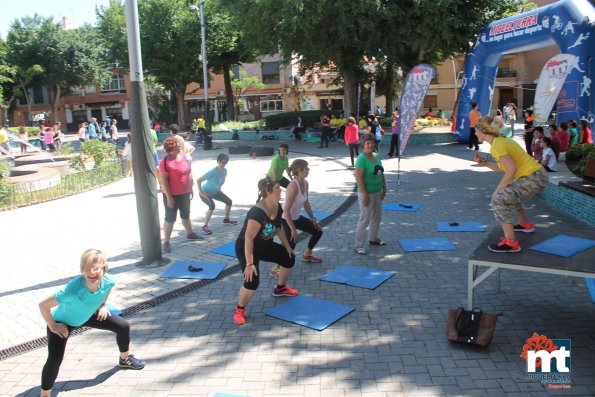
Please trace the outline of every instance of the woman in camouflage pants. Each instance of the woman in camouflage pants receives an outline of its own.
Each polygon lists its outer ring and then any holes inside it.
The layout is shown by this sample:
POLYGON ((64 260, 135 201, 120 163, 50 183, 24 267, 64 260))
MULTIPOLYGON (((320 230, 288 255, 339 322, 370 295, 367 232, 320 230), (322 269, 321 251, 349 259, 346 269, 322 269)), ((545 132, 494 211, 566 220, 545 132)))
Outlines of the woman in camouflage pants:
POLYGON ((534 232, 534 228, 522 206, 522 202, 544 190, 548 183, 548 176, 546 171, 537 161, 527 154, 520 145, 513 140, 499 135, 499 128, 493 117, 481 117, 476 124, 476 133, 479 139, 487 142, 491 145, 490 152, 496 163, 489 163, 477 153, 475 160, 479 165, 487 167, 496 172, 504 174, 492 196, 491 204, 496 218, 502 227, 504 235, 498 243, 488 246, 492 252, 518 252, 522 250, 518 242, 515 238, 515 231, 519 232, 530 233, 534 232), (519 222, 514 224, 514 213, 518 214, 519 222))

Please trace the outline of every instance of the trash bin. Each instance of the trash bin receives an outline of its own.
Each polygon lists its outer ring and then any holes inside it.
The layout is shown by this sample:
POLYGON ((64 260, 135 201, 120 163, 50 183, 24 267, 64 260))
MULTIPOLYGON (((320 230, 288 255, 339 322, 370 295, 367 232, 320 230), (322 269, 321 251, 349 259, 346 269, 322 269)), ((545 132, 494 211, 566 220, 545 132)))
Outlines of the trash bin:
POLYGON ((203 137, 203 150, 212 150, 212 136, 210 135, 206 135, 206 133, 203 137))

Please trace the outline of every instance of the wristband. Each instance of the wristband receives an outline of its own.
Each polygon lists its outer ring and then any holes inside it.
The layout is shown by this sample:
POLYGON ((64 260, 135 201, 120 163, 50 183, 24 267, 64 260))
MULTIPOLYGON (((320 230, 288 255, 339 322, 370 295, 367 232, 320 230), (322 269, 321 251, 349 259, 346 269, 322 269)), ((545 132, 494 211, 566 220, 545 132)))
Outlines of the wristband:
POLYGON ((254 264, 252 263, 248 263, 247 266, 254 266, 254 264))

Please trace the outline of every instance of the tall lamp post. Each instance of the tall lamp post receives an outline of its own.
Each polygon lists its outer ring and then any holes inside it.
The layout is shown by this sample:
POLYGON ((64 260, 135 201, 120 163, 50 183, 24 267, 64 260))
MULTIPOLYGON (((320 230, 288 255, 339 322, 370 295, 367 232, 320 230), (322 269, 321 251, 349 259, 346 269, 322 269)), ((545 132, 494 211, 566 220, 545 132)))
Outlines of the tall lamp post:
POLYGON ((208 67, 206 45, 206 30, 204 12, 204 0, 200 0, 199 7, 192 5, 188 6, 189 11, 196 12, 198 17, 199 17, 201 29, 201 54, 203 69, 203 80, 204 102, 206 129, 206 136, 203 142, 203 144, 206 150, 206 141, 210 138, 211 126, 209 114, 208 97, 208 67))

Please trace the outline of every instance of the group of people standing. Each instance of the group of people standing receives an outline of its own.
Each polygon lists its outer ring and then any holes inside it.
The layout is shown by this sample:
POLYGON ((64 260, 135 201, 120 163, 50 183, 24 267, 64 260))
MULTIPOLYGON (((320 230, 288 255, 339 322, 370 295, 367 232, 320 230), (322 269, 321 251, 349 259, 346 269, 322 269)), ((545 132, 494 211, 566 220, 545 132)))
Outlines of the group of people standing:
POLYGON ((100 122, 94 117, 88 122, 79 123, 79 127, 77 131, 77 135, 80 142, 85 142, 91 140, 100 140, 104 142, 109 142, 114 144, 118 144, 118 134, 117 119, 108 117, 104 121, 100 122))

